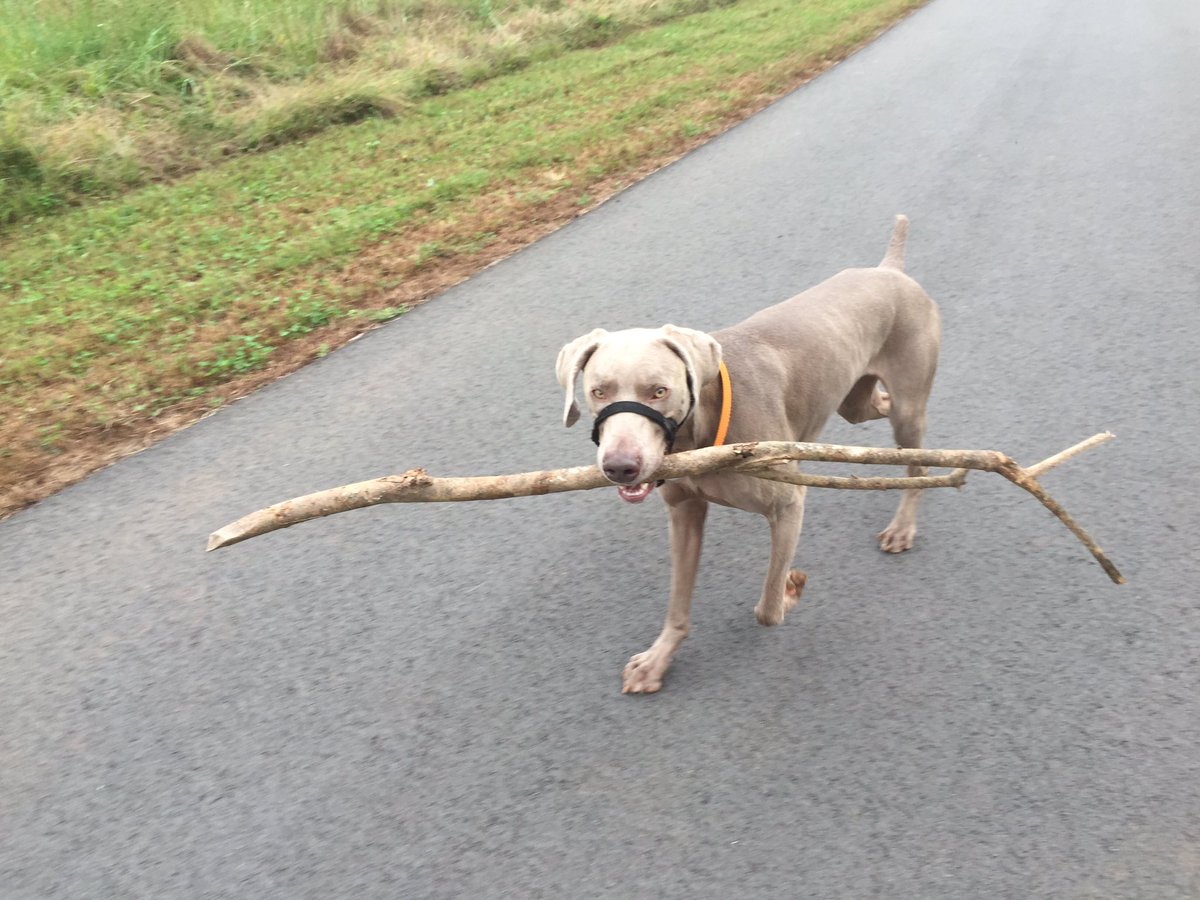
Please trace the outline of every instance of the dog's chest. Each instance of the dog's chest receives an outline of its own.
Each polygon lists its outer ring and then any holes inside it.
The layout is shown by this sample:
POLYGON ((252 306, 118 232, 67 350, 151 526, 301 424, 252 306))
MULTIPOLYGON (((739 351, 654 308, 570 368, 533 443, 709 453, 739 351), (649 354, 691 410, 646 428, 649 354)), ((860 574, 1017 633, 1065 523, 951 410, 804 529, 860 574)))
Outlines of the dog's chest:
POLYGON ((679 479, 670 483, 683 495, 682 499, 700 499, 727 507, 765 514, 776 502, 774 495, 782 489, 790 492, 795 490, 794 486, 764 480, 744 475, 724 474, 679 479))

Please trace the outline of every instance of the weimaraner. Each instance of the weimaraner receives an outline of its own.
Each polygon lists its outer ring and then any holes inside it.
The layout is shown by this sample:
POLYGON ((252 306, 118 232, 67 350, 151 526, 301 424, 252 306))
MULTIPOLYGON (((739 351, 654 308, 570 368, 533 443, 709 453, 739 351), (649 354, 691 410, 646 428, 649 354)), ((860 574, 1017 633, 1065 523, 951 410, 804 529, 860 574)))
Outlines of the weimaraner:
MULTIPOLYGON (((566 395, 564 424, 569 427, 580 418, 574 387, 581 371, 588 405, 597 420, 598 464, 626 502, 642 502, 656 487, 648 480, 668 452, 711 446, 717 430, 723 390, 718 365, 724 360, 732 383, 732 414, 726 443, 761 440, 814 441, 834 410, 851 423, 889 416, 898 446, 920 448, 924 436, 927 400, 935 374, 940 340, 940 321, 936 306, 919 285, 902 271, 908 219, 897 215, 889 247, 879 267, 846 270, 796 296, 712 335, 671 325, 607 332, 599 328, 564 346, 557 359, 556 376, 566 395)), ((647 651, 634 655, 623 670, 623 693, 656 693, 675 652, 689 632, 690 608, 709 502, 763 514, 771 526, 771 556, 765 584, 754 614, 761 625, 778 625, 803 591, 805 574, 789 567, 801 533, 805 488, 741 474, 718 474, 667 481, 660 490, 669 510, 672 569, 669 604, 663 630, 647 651)), ((913 546, 920 490, 905 490, 895 516, 879 536, 881 549, 896 554, 913 546)), ((925 474, 920 467, 909 467, 909 475, 925 474)))

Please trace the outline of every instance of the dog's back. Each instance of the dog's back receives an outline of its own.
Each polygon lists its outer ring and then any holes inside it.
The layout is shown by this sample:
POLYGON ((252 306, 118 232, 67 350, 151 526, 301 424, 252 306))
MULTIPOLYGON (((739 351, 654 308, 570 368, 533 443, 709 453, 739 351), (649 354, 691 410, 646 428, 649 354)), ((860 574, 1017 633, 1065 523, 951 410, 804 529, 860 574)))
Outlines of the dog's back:
MULTIPOLYGON (((772 374, 770 390, 778 391, 781 384, 788 386, 785 405, 762 397, 753 408, 785 417, 787 421, 752 422, 737 439, 775 439, 815 440, 828 418, 864 377, 883 380, 893 392, 927 394, 936 364, 941 332, 937 307, 920 285, 903 271, 908 219, 898 215, 888 249, 879 267, 846 269, 791 298, 759 311, 738 324, 714 333, 731 371, 765 370, 772 374)), ((756 393, 761 387, 754 378, 746 389, 756 393)))

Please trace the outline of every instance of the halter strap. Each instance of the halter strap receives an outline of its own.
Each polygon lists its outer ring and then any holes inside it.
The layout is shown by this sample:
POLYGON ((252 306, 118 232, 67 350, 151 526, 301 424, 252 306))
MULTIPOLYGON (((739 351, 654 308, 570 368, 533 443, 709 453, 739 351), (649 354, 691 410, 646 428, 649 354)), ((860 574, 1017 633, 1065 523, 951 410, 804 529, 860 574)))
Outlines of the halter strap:
POLYGON ((622 413, 636 413, 650 419, 663 430, 668 454, 673 447, 675 437, 680 424, 673 419, 667 417, 657 410, 644 404, 633 401, 617 401, 607 406, 598 413, 595 418, 592 433, 592 441, 599 446, 600 440, 600 426, 610 416, 622 413))

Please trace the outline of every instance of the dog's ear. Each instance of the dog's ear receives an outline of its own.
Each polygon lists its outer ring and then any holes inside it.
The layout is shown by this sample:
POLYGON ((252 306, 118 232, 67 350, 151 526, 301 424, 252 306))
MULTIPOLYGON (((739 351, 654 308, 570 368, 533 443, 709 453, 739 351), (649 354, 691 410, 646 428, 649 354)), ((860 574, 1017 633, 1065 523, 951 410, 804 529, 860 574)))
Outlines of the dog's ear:
POLYGON ((683 359, 694 390, 698 394, 705 384, 718 377, 722 351, 719 343, 707 333, 668 324, 661 327, 664 342, 683 359))
POLYGON ((561 349, 556 362, 556 373, 558 381, 565 393, 565 401, 563 422, 565 427, 570 427, 579 419, 580 411, 575 396, 575 388, 577 377, 608 332, 598 328, 588 334, 580 337, 567 344, 561 349))

